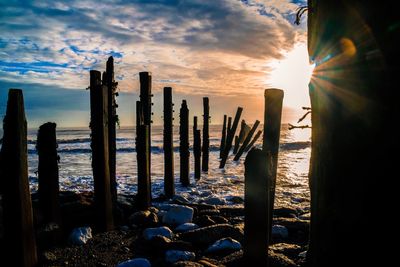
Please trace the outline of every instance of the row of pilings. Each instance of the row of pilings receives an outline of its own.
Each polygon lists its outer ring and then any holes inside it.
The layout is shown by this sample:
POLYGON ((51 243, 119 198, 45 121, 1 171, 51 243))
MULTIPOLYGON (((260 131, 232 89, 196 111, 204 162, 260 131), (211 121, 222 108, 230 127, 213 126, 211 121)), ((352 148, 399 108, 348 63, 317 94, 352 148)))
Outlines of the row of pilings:
MULTIPOLYGON (((2 204, 5 234, 3 239, 5 255, 18 255, 16 266, 34 266, 38 263, 31 197, 29 188, 27 150, 27 127, 22 90, 10 89, 8 98, 6 115, 4 119, 4 132, 0 157, 0 192, 2 196, 2 204)), ((245 161, 245 234, 244 249, 246 262, 263 263, 267 264, 267 249, 270 239, 279 142, 283 92, 276 89, 267 89, 265 93, 265 111, 263 145, 263 149, 252 149, 248 154, 245 161)), ((94 185, 95 232, 102 232, 114 229, 116 223, 114 211, 116 204, 117 194, 115 169, 117 108, 115 97, 117 84, 114 80, 113 59, 109 58, 106 72, 90 71, 90 95, 92 164, 94 185)), ((38 176, 39 185, 38 189, 39 205, 45 223, 55 223, 61 228, 59 192, 59 175, 56 132, 56 123, 47 123, 39 127, 37 143, 37 149, 39 157, 38 176)), ((151 206, 151 157, 150 147, 151 137, 151 74, 143 71, 140 75, 140 100, 136 104, 136 139, 138 186, 136 197, 136 209, 145 210, 151 206)), ((233 121, 225 115, 222 129, 220 155, 221 159, 220 168, 224 167, 234 144, 236 148, 234 160, 238 160, 243 153, 250 150, 261 134, 261 130, 253 137, 260 123, 257 119, 251 128, 242 120, 239 134, 235 136, 243 109, 239 106, 233 121)), ((164 87, 164 156, 165 162, 164 191, 167 198, 175 196, 173 142, 173 118, 172 87, 164 87)), ((200 180, 201 170, 208 171, 209 133, 209 99, 205 97, 203 101, 204 105, 203 126, 203 147, 197 116, 193 117, 193 131, 194 177, 200 180)), ((180 110, 180 148, 180 183, 184 186, 189 185, 189 111, 187 102, 183 99, 180 110)), ((51 237, 57 239, 57 232, 51 237)))

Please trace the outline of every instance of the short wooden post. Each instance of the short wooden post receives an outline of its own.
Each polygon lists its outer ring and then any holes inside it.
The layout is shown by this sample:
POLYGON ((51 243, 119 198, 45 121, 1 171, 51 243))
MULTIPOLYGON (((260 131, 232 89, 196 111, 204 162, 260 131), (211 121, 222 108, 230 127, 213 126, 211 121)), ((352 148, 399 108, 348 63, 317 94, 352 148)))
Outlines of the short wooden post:
MULTIPOLYGON (((220 166, 218 167, 223 168, 224 168, 227 159, 229 155, 230 149, 231 151, 232 144, 235 134, 240 118, 243 109, 242 107, 238 107, 233 124, 228 133, 226 141, 226 146, 225 146, 223 155, 221 159, 220 166)), ((229 126, 229 122, 228 120, 228 124, 229 126)))
POLYGON ((264 125, 263 148, 264 153, 268 153, 272 159, 272 163, 271 172, 269 177, 270 181, 270 201, 269 201, 271 213, 269 215, 269 221, 272 225, 272 220, 274 205, 276 180, 278 159, 279 145, 280 132, 281 124, 282 104, 284 95, 283 90, 277 89, 265 89, 265 102, 264 125))
POLYGON ((247 125, 246 124, 245 120, 242 120, 241 122, 241 126, 237 140, 235 137, 235 143, 234 147, 233 154, 236 154, 238 151, 240 145, 243 141, 245 136, 246 128, 247 125))
POLYGON ((189 115, 189 111, 187 105, 186 100, 183 100, 182 103, 180 111, 180 149, 179 147, 180 155, 180 181, 183 186, 187 186, 190 184, 189 175, 189 156, 190 158, 189 149, 189 115))
POLYGON ((164 193, 167 198, 171 198, 175 195, 174 174, 174 157, 173 153, 174 149, 173 144, 173 114, 172 91, 172 87, 164 87, 164 109, 163 113, 164 123, 163 150, 164 148, 164 193))
POLYGON ((3 143, 1 149, 0 184, 2 194, 3 210, 4 241, 2 263, 10 263, 14 266, 32 267, 37 265, 37 254, 32 212, 32 207, 28 176, 27 153, 27 124, 25 116, 23 95, 21 89, 9 89, 6 114, 4 118, 3 129, 3 143))
POLYGON ((48 122, 40 126, 38 132, 36 148, 38 153, 38 182, 39 204, 43 214, 44 222, 49 223, 53 222, 58 224, 60 223, 59 202, 59 172, 58 163, 59 157, 57 153, 56 127, 55 123, 48 122))
MULTIPOLYGON (((152 99, 151 101, 152 96, 153 96, 151 92, 152 86, 152 74, 149 72, 141 72, 139 73, 140 81, 140 100, 142 109, 143 119, 143 124, 149 126, 148 141, 150 152, 148 155, 149 166, 151 167, 151 128, 152 118, 151 120, 152 112, 152 99)), ((149 181, 151 184, 151 171, 149 174, 149 181)))
POLYGON ((227 128, 226 130, 227 119, 227 115, 224 115, 222 131, 220 147, 220 153, 219 158, 223 157, 222 156, 222 155, 224 148, 226 140, 226 136, 227 128))
POLYGON ((203 117, 203 134, 202 155, 202 171, 207 172, 208 172, 209 166, 209 118, 210 120, 209 111, 209 98, 204 96, 203 101, 203 108, 204 112, 203 117))
POLYGON ((245 161, 245 200, 244 204, 245 212, 244 237, 244 262, 246 262, 247 266, 269 266, 267 254, 269 243, 269 230, 271 226, 269 220, 269 180, 266 178, 268 169, 266 156, 261 149, 253 149, 248 154, 245 161))
POLYGON ((256 121, 244 140, 242 145, 237 153, 234 158, 234 161, 238 161, 243 153, 244 153, 245 148, 247 147, 250 142, 252 137, 258 126, 260 122, 261 121, 256 120, 256 121))
POLYGON ((256 134, 253 139, 250 143, 251 144, 248 144, 244 151, 244 152, 248 152, 253 146, 259 138, 261 136, 262 132, 260 129, 256 134))
POLYGON ((118 120, 118 116, 116 113, 116 109, 118 106, 115 99, 116 95, 117 84, 114 79, 114 60, 112 56, 110 56, 107 61, 106 66, 106 71, 103 80, 103 84, 107 86, 108 98, 108 141, 109 149, 108 147, 109 157, 110 181, 111 193, 114 206, 117 200, 117 192, 116 169, 116 124, 118 120))
POLYGON ((201 135, 200 130, 197 129, 197 116, 194 116, 193 135, 193 149, 195 170, 194 175, 195 179, 200 179, 201 177, 201 135))
POLYGON ((94 199, 97 218, 96 220, 97 224, 96 226, 98 231, 107 231, 113 229, 112 195, 111 197, 110 178, 108 144, 108 99, 107 87, 102 85, 101 80, 101 75, 100 71, 90 70, 90 96, 91 118, 90 124, 92 141, 91 145, 92 151, 92 162, 94 185, 94 199))

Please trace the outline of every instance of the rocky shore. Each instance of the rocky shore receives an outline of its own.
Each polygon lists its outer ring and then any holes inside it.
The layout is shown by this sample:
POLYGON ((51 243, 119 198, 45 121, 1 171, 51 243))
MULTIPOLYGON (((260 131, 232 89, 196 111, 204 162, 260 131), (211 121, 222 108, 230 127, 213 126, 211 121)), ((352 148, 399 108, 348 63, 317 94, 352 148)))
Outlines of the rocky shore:
MULTIPOLYGON (((116 225, 115 230, 104 233, 96 233, 94 225, 93 197, 91 193, 60 192, 62 224, 44 224, 37 201, 37 195, 33 194, 34 218, 37 231, 37 238, 40 261, 40 266, 119 266, 124 267, 131 266, 135 267, 158 266, 247 266, 242 261, 242 252, 244 220, 243 198, 237 197, 234 201, 235 205, 219 205, 218 199, 204 201, 208 203, 191 203, 185 198, 178 196, 171 200, 166 200, 161 197, 153 200, 153 206, 146 211, 135 211, 135 201, 133 196, 119 195, 116 211, 116 225)), ((273 243, 268 254, 272 266, 301 266, 304 260, 308 237, 309 219, 307 211, 281 207, 274 210, 273 243)))

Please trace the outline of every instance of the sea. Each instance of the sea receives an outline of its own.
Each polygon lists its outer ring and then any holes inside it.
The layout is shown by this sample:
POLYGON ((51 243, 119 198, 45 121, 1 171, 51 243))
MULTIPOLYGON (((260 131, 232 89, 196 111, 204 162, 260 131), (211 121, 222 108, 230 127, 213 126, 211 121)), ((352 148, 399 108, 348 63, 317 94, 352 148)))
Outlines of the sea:
MULTIPOLYGON (((201 179, 197 181, 194 178, 194 161, 192 146, 193 135, 190 129, 190 173, 191 185, 187 187, 182 187, 179 182, 179 127, 174 127, 174 158, 176 193, 186 198, 190 201, 201 203, 204 199, 216 198, 227 204, 236 205, 239 200, 244 198, 244 168, 245 152, 239 162, 234 162, 232 152, 224 169, 219 168, 219 152, 222 125, 210 125, 210 150, 209 169, 208 173, 202 173, 201 179)), ((281 131, 275 206, 284 207, 300 208, 308 211, 310 195, 308 181, 308 173, 311 148, 310 135, 310 129, 297 129, 289 130, 288 124, 282 124, 281 131)), ((59 168, 60 190, 66 190, 78 192, 93 190, 93 178, 91 164, 90 129, 78 128, 57 128, 58 152, 60 157, 59 168)), ((117 173, 118 193, 123 194, 135 194, 137 190, 137 165, 135 145, 135 128, 123 127, 117 130, 117 173)), ((152 193, 155 198, 163 193, 163 172, 164 168, 163 145, 163 126, 153 126, 151 134, 151 173, 152 193)), ((38 186, 37 170, 38 166, 38 157, 35 145, 37 136, 37 129, 29 129, 28 134, 28 148, 29 180, 31 192, 37 191, 38 186)), ((261 148, 262 142, 261 136, 255 146, 261 148)))

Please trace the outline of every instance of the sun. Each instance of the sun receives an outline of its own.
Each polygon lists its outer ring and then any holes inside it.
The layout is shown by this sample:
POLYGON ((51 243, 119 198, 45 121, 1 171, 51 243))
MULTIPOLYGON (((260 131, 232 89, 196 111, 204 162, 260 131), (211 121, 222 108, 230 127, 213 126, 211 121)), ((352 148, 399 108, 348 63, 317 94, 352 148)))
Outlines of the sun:
POLYGON ((287 52, 284 52, 284 58, 280 60, 276 60, 267 65, 272 69, 268 77, 266 82, 269 86, 283 89, 285 93, 284 101, 284 105, 293 108, 298 109, 304 106, 310 106, 310 103, 308 91, 308 87, 315 65, 309 63, 309 57, 306 43, 300 43, 295 45, 293 49, 287 52))

